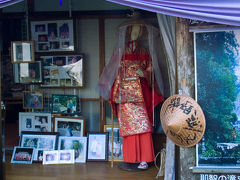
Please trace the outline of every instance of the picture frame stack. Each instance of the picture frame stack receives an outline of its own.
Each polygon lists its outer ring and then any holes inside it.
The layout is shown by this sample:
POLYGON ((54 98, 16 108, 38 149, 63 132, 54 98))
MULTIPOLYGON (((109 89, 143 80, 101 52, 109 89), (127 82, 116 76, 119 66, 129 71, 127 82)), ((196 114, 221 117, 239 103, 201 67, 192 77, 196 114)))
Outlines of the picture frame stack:
POLYGON ((86 163, 86 161, 108 161, 108 132, 101 133, 99 132, 89 132, 85 136, 85 131, 86 121, 84 117, 65 116, 59 115, 54 115, 50 113, 42 112, 19 112, 19 134, 20 138, 19 145, 14 147, 14 151, 12 157, 11 163, 19 163, 30 164, 33 162, 43 162, 43 164, 63 164, 82 163, 86 163), (65 158, 60 159, 63 155, 65 158), (27 157, 25 159, 21 156, 27 157), (66 154, 66 158, 64 155, 61 154, 66 154))

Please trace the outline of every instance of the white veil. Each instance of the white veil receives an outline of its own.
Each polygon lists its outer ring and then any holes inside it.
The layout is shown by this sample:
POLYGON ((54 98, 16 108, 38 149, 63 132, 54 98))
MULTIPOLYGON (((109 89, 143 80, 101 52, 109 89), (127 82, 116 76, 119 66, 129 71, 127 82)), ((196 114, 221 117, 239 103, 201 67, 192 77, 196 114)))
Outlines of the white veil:
MULTIPOLYGON (((105 67, 100 77, 97 88, 98 92, 101 97, 106 100, 109 100, 111 92, 111 88, 114 82, 119 70, 120 64, 121 59, 124 52, 127 32, 127 27, 132 25, 134 24, 127 24, 119 27, 118 36, 118 40, 114 51, 109 62, 105 67)), ((153 66, 153 71, 159 88, 163 96, 164 96, 164 87, 161 73, 159 65, 159 60, 157 56, 156 49, 156 41, 158 33, 158 29, 153 26, 141 23, 140 25, 145 26, 147 30, 148 36, 147 34, 148 40, 145 45, 146 46, 147 46, 152 60, 153 66)))

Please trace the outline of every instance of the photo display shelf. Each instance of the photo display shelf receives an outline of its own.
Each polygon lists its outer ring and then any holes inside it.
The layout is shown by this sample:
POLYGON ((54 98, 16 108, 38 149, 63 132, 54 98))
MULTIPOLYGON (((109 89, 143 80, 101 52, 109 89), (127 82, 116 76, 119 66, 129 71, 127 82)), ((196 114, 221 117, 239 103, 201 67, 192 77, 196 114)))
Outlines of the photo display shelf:
POLYGON ((36 52, 49 52, 68 51, 74 51, 74 35, 73 24, 73 20, 52 20, 50 21, 31 21, 31 37, 35 42, 36 52))
POLYGON ((41 56, 40 58, 42 59, 43 65, 43 82, 42 87, 83 87, 83 55, 58 55, 56 56, 41 56))

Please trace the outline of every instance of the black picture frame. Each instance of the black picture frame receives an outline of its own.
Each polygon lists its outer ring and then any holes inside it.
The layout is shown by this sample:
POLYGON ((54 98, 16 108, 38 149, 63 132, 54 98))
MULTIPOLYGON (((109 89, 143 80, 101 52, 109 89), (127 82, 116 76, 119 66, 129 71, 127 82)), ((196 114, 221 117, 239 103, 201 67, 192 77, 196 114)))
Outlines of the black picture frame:
POLYGON ((40 158, 40 155, 43 156, 43 151, 46 150, 56 150, 57 148, 58 139, 59 133, 55 132, 38 132, 26 131, 22 131, 21 134, 19 144, 20 147, 29 148, 35 148, 34 152, 33 161, 42 161, 42 158, 40 158))
POLYGON ((76 95, 68 95, 56 94, 52 94, 52 108, 51 110, 52 114, 72 115, 74 115, 78 114, 78 106, 79 108, 78 100, 78 96, 76 95))
POLYGON ((87 135, 87 161, 108 161, 108 145, 109 141, 108 137, 108 132, 89 132, 87 135))

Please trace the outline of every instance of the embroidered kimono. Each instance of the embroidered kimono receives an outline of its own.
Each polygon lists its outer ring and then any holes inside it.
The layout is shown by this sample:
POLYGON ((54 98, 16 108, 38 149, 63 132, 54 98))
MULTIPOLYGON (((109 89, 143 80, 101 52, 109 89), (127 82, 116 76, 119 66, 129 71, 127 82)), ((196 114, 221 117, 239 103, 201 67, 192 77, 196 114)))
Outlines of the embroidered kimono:
POLYGON ((163 97, 155 92, 154 93, 154 105, 152 102, 152 92, 150 80, 151 75, 152 65, 151 59, 149 54, 145 48, 140 47, 136 41, 130 41, 127 45, 124 53, 121 60, 121 66, 117 77, 112 87, 111 96, 110 101, 113 112, 117 115, 119 122, 120 135, 124 137, 125 136, 150 132, 152 132, 152 116, 153 106, 159 104, 163 99, 163 97))

